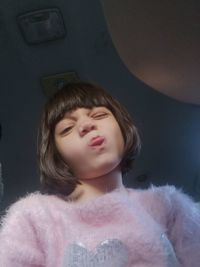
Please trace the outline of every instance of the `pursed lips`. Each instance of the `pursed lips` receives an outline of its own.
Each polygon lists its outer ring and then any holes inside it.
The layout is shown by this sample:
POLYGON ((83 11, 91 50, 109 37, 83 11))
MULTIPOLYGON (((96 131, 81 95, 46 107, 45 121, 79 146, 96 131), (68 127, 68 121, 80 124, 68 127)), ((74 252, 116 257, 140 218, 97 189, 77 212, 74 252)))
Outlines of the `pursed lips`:
POLYGON ((103 145, 103 143, 105 140, 106 139, 102 136, 99 136, 92 138, 89 143, 89 146, 93 146, 92 147, 96 146, 100 146, 102 143, 103 145))

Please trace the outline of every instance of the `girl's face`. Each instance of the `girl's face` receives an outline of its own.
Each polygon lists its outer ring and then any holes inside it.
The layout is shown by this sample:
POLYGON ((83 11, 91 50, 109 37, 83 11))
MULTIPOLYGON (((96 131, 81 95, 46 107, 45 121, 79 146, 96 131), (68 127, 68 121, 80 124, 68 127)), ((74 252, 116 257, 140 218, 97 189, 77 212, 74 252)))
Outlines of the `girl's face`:
POLYGON ((74 175, 79 179, 89 179, 98 177, 109 173, 117 167, 118 167, 122 159, 124 150, 124 142, 120 127, 110 110, 105 107, 95 107, 91 109, 87 108, 79 108, 71 112, 67 112, 62 120, 58 122, 55 128, 55 143, 58 150, 63 159, 64 159, 71 169, 74 175))

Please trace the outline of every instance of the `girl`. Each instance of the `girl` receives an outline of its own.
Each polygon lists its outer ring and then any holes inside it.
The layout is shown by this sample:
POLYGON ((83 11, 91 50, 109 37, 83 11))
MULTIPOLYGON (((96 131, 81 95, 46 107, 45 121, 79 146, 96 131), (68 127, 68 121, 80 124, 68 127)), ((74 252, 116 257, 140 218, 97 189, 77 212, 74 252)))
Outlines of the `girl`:
POLYGON ((55 94, 47 103, 41 123, 39 149, 39 162, 41 174, 41 193, 37 192, 27 196, 11 206, 2 222, 0 237, 0 267, 149 267, 200 267, 200 212, 192 200, 172 186, 152 187, 146 190, 127 189, 122 182, 122 177, 130 168, 140 149, 140 141, 137 131, 125 109, 114 99, 102 89, 89 83, 74 83, 66 86, 55 94))

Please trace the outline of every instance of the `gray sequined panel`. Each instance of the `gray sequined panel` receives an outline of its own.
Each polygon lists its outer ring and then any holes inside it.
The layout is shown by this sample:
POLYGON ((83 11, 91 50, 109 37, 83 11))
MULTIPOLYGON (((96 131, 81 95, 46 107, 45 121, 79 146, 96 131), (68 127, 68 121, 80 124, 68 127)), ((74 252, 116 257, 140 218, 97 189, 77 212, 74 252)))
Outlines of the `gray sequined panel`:
POLYGON ((125 245, 120 241, 116 239, 112 239, 114 240, 107 240, 98 245, 94 251, 90 251, 86 249, 83 245, 79 244, 73 244, 68 247, 65 254, 65 258, 64 260, 63 267, 125 267, 127 266, 128 258, 128 251, 125 245))

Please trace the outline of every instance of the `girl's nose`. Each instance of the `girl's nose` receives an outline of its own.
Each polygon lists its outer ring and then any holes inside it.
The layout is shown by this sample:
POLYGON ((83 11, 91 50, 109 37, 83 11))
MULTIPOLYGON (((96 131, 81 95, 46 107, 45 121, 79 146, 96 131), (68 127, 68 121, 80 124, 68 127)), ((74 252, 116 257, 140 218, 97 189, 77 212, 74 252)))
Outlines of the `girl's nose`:
POLYGON ((81 137, 82 137, 89 132, 95 129, 96 128, 95 124, 91 121, 87 120, 89 121, 82 122, 79 127, 79 133, 81 137))

